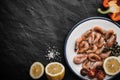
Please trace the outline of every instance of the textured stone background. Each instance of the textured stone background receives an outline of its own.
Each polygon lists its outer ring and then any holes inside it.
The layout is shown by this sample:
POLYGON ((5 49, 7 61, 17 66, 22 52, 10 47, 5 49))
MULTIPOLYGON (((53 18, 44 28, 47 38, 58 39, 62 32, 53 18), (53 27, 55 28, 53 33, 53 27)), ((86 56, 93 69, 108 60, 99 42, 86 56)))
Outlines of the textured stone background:
MULTIPOLYGON (((97 8, 100 7, 102 8, 102 0, 0 0, 0 68, 1 66, 0 71, 1 79, 4 78, 4 80, 9 80, 7 79, 14 80, 30 80, 29 71, 30 66, 34 61, 38 61, 42 62, 45 66, 51 61, 46 59, 45 55, 48 53, 46 51, 49 46, 55 46, 59 53, 60 53, 61 59, 62 60, 50 60, 52 61, 56 61, 61 62, 65 65, 66 71, 66 72, 65 76, 63 80, 81 80, 74 74, 73 74, 66 64, 64 57, 64 45, 65 39, 70 29, 78 22, 86 18, 96 16, 101 16, 109 18, 107 15, 102 15, 97 12, 97 8)), ((47 80, 45 76, 45 74, 40 80, 47 80)), ((120 21, 116 23, 120 23, 120 21)))

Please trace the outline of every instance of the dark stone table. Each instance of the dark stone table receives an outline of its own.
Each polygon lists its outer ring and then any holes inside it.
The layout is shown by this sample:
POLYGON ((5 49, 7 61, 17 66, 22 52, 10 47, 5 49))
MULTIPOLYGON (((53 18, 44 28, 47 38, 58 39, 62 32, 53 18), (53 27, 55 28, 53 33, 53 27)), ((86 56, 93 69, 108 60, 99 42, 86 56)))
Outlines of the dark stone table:
MULTIPOLYGON (((0 0, 0 68, 1 66, 0 71, 1 79, 6 80, 28 80, 32 79, 29 75, 29 69, 32 63, 36 61, 41 61, 39 62, 43 63, 45 67, 49 62, 56 61, 61 62, 65 66, 66 70, 65 76, 63 80, 79 80, 81 79, 77 76, 71 71, 66 63, 64 56, 64 45, 66 37, 69 31, 75 24, 84 19, 89 17, 100 16, 110 18, 106 15, 102 15, 97 12, 97 8, 99 7, 103 8, 102 5, 102 0, 0 0), (56 58, 48 57, 48 54, 51 49, 55 53, 59 53, 56 58)), ((45 75, 41 78, 38 80, 47 80, 46 76, 45 75)), ((117 76, 115 80, 120 80, 117 76)), ((120 20, 116 23, 120 24, 120 20)))

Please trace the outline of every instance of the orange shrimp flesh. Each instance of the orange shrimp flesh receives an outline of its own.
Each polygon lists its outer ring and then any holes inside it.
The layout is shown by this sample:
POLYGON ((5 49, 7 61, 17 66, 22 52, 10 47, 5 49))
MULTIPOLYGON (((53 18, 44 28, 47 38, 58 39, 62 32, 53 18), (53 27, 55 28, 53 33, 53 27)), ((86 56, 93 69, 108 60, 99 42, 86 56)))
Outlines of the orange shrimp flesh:
POLYGON ((87 54, 78 54, 74 57, 73 61, 75 64, 79 64, 86 60, 87 58, 87 54))
POLYGON ((87 41, 82 41, 79 46, 79 52, 82 53, 89 49, 89 45, 87 41))

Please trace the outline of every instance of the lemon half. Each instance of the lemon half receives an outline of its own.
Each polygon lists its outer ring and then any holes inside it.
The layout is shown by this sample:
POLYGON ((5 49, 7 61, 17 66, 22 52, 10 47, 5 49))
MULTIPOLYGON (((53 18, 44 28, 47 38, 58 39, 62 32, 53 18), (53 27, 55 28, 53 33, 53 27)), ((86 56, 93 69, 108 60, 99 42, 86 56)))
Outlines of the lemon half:
POLYGON ((35 62, 31 65, 30 70, 30 76, 34 79, 39 79, 41 76, 42 78, 42 76, 44 73, 44 67, 42 63, 38 62, 35 62))
POLYGON ((62 80, 64 76, 65 72, 65 68, 64 67, 61 63, 57 62, 52 62, 50 63, 46 66, 45 71, 46 75, 49 80, 62 80))
POLYGON ((112 56, 109 57, 104 60, 103 67, 106 73, 106 74, 110 75, 114 75, 120 72, 120 63, 118 57, 112 56))

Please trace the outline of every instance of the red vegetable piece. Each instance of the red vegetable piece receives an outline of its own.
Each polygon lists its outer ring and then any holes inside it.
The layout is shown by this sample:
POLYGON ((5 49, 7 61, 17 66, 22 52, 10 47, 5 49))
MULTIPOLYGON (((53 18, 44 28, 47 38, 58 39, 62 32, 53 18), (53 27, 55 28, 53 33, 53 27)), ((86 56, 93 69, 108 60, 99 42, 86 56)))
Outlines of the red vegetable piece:
POLYGON ((103 80, 104 79, 106 75, 104 71, 100 70, 99 70, 96 75, 97 80, 103 80))
POLYGON ((96 73, 96 69, 90 69, 90 71, 88 73, 88 77, 92 79, 95 78, 96 73))

